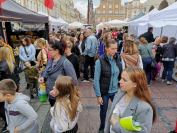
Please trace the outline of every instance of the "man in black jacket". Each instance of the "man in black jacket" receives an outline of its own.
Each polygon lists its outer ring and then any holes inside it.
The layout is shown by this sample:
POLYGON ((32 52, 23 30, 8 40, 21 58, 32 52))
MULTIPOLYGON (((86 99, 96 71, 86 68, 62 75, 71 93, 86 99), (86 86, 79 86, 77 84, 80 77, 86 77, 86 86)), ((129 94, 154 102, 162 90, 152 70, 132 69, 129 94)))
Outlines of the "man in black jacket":
POLYGON ((140 36, 139 38, 144 37, 148 42, 149 43, 154 42, 155 39, 154 39, 152 31, 153 33, 153 27, 149 27, 148 30, 148 31, 141 35, 140 36))

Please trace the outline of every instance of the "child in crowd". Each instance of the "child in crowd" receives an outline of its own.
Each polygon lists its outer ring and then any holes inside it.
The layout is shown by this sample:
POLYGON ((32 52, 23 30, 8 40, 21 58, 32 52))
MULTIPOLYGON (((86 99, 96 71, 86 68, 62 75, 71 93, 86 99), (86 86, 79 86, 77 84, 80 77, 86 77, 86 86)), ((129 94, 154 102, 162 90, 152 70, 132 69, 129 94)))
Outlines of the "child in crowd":
POLYGON ((50 111, 51 111, 52 119, 50 123, 51 128, 54 133, 76 133, 78 129, 77 121, 78 121, 79 114, 82 110, 82 106, 80 102, 79 94, 78 93, 78 89, 76 88, 75 87, 72 81, 72 78, 68 76, 59 76, 52 91, 49 93, 53 96, 56 97, 56 102, 54 106, 55 107, 52 107, 50 111))
POLYGON ((37 115, 33 108, 28 104, 29 99, 30 98, 20 93, 17 93, 16 91, 17 87, 14 81, 10 79, 5 79, 0 81, 0 102, 5 101, 6 121, 7 119, 8 128, 6 129, 8 129, 10 133, 38 133, 37 115))
POLYGON ((32 98, 34 98, 35 93, 37 96, 38 90, 38 80, 39 74, 37 69, 36 66, 35 66, 29 62, 25 62, 25 66, 26 68, 24 70, 27 76, 25 77, 28 78, 28 85, 30 86, 28 86, 30 90, 31 99, 32 98))

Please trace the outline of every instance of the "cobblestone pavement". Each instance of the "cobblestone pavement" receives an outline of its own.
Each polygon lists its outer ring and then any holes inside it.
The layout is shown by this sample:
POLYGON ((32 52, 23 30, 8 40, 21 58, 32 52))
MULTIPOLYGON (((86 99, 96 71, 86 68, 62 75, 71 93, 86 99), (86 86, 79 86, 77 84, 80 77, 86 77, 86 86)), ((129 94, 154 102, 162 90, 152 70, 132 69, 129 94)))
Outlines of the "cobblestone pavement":
MULTIPOLYGON (((153 97, 153 100, 156 106, 158 115, 157 120, 154 124, 151 133, 167 133, 175 128, 175 122, 177 118, 177 93, 176 82, 172 85, 168 86, 164 83, 162 83, 159 81, 155 81, 152 85, 151 89, 153 97)), ((99 107, 97 104, 93 89, 91 83, 80 83, 80 85, 81 97, 84 108, 83 112, 80 115, 79 122, 78 120, 79 129, 78 133, 96 133, 98 132, 99 122, 99 107)), ((45 121, 42 129, 42 133, 49 133, 50 131, 48 127, 49 119, 50 121, 50 116, 48 115, 46 120, 45 121)))
MULTIPOLYGON (((167 133, 175 127, 175 122, 177 118, 177 93, 176 82, 172 85, 168 86, 164 83, 159 82, 161 81, 156 81, 152 83, 151 91, 152 89, 153 100, 157 108, 157 111, 158 115, 157 120, 154 124, 151 133, 167 133)), ((84 109, 80 116, 78 123, 79 127, 78 133, 96 133, 98 132, 99 122, 99 107, 97 104, 92 85, 92 83, 84 83, 80 82, 79 84, 81 93, 81 98, 83 105, 84 109)), ((48 103, 44 103, 42 104, 37 100, 39 99, 34 99, 30 101, 32 105, 37 112, 38 114, 38 121, 40 128, 40 133, 51 133, 50 127, 49 126, 50 120, 50 116, 49 109, 50 107, 48 103)), ((28 91, 24 90, 25 86, 25 81, 23 77, 21 83, 22 88, 21 91, 28 95, 28 91)), ((2 126, 2 122, 0 119, 0 129, 2 126)))

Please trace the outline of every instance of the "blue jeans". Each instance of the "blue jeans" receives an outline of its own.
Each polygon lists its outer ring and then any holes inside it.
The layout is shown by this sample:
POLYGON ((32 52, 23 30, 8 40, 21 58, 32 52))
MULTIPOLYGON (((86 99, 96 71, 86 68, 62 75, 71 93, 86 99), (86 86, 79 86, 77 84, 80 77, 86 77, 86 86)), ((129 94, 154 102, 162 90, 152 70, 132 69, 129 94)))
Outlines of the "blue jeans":
POLYGON ((148 58, 143 58, 142 60, 143 64, 143 68, 146 74, 148 84, 150 84, 150 82, 152 78, 152 67, 151 69, 152 58, 150 57, 146 57, 148 58))
POLYGON ((163 61, 164 70, 163 71, 162 75, 162 79, 166 79, 167 77, 167 81, 171 81, 172 79, 173 69, 174 65, 174 61, 163 61))
POLYGON ((112 94, 103 95, 102 97, 103 101, 103 105, 100 105, 100 126, 99 130, 104 130, 106 117, 107 110, 109 101, 109 98, 112 102, 113 101, 115 94, 116 93, 110 93, 112 94))

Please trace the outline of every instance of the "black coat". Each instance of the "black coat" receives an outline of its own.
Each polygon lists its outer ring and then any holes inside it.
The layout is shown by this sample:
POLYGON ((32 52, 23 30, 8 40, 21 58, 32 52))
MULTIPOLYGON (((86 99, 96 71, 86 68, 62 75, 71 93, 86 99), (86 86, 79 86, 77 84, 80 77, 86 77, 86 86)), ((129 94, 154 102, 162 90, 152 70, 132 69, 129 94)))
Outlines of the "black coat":
POLYGON ((79 65, 78 56, 74 54, 69 55, 71 56, 67 56, 67 58, 72 64, 75 70, 77 77, 78 79, 80 76, 79 65))
POLYGON ((154 40, 153 33, 151 32, 147 32, 145 33, 139 36, 141 37, 138 38, 144 37, 148 42, 149 43, 154 42, 155 38, 154 40))
POLYGON ((17 71, 17 67, 15 67, 14 72, 11 73, 8 65, 6 61, 4 60, 5 61, 1 61, 0 64, 0 80, 6 79, 9 78, 14 80, 17 85, 19 84, 20 80, 19 75, 17 71))

